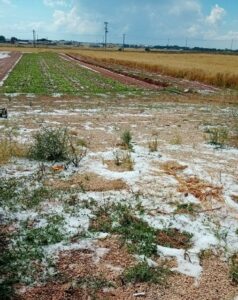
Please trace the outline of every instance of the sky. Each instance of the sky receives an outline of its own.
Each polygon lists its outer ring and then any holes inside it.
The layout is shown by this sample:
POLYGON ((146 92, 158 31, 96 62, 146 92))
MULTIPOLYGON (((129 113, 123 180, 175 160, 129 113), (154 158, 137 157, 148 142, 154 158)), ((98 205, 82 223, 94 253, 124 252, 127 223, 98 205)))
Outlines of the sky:
POLYGON ((32 38, 32 30, 35 29, 39 38, 60 39, 90 42, 102 42, 104 34, 104 21, 109 22, 108 31, 108 42, 122 42, 122 36, 126 33, 126 43, 138 43, 150 45, 172 45, 176 44, 180 45, 229 48, 238 49, 238 0, 0 0, 0 34, 9 38, 13 36, 28 39, 32 38))

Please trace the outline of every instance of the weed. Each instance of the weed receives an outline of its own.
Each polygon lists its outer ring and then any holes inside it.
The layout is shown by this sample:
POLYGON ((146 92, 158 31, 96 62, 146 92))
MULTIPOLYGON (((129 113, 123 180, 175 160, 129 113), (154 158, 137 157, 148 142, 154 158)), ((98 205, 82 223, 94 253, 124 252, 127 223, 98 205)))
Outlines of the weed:
POLYGON ((196 212, 196 208, 199 206, 193 203, 186 203, 184 204, 178 204, 176 209, 175 212, 176 213, 192 214, 196 212))
POLYGON ((46 246, 51 244, 55 244, 61 242, 65 238, 64 234, 61 229, 64 223, 64 218, 56 215, 57 216, 52 216, 48 218, 48 223, 45 227, 29 228, 28 223, 27 221, 23 222, 22 225, 22 232, 20 235, 20 241, 26 244, 37 247, 46 246))
POLYGON ((122 235, 122 239, 127 246, 130 252, 139 254, 149 256, 153 255, 157 253, 156 240, 155 230, 147 224, 148 223, 132 215, 127 207, 119 217, 118 225, 113 228, 113 232, 117 233, 122 235))
POLYGON ((215 128, 211 128, 207 131, 208 135, 208 139, 207 137, 208 143, 209 143, 216 146, 217 147, 224 147, 228 139, 228 130, 226 128, 222 127, 217 127, 215 128))
POLYGON ((156 137, 152 138, 152 139, 148 141, 148 147, 150 152, 154 152, 158 151, 158 141, 157 137, 156 137))
POLYGON ((20 223, 20 227, 18 231, 10 236, 11 240, 8 251, 4 252, 0 259, 0 264, 4 278, 3 284, 9 289, 13 284, 20 283, 31 284, 36 280, 40 281, 50 274, 45 273, 45 268, 52 266, 52 261, 45 252, 44 247, 48 245, 58 243, 65 239, 64 233, 60 230, 64 221, 62 217, 58 216, 53 216, 48 218, 48 224, 44 227, 39 228, 35 227, 32 227, 30 220, 25 221, 20 223))
POLYGON ((79 164, 81 160, 85 157, 87 152, 86 148, 80 145, 80 151, 76 148, 72 140, 73 139, 69 139, 69 145, 71 152, 69 163, 71 162, 74 166, 75 167, 79 167, 79 164))
POLYGON ((230 261, 230 265, 229 272, 230 277, 235 284, 238 284, 238 255, 236 254, 235 254, 231 257, 230 261))
POLYGON ((32 193, 24 193, 28 195, 24 195, 26 196, 22 198, 22 203, 26 208, 30 209, 39 205, 39 203, 46 200, 51 194, 49 190, 48 191, 45 187, 41 187, 39 188, 35 190, 34 189, 32 193))
POLYGON ((181 145, 182 143, 182 139, 181 135, 177 132, 176 134, 170 142, 172 145, 181 145))
POLYGON ((0 202, 2 207, 4 202, 5 203, 12 200, 12 199, 17 197, 18 195, 18 188, 20 187, 20 183, 19 180, 14 179, 10 178, 11 179, 1 179, 0 182, 0 202))
POLYGON ((114 157, 114 162, 116 166, 120 166, 124 168, 123 169, 130 171, 133 171, 134 167, 134 162, 130 153, 131 152, 122 152, 116 151, 113 153, 114 157))
POLYGON ((121 204, 112 204, 98 209, 95 213, 96 217, 90 225, 90 229, 93 231, 99 231, 108 232, 112 233, 119 234, 123 243, 127 245, 129 252, 136 253, 142 255, 151 256, 157 254, 156 239, 156 230, 149 226, 148 223, 142 220, 135 216, 130 212, 132 208, 121 204))
POLYGON ((122 146, 126 149, 130 150, 131 151, 133 150, 132 139, 132 135, 130 131, 129 130, 125 130, 122 134, 121 136, 122 146))
POLYGON ((160 267, 155 267, 153 268, 149 266, 146 262, 142 262, 134 266, 129 268, 124 271, 123 276, 125 282, 130 283, 128 282, 136 283, 140 283, 145 282, 161 284, 166 281, 167 276, 172 272, 167 269, 168 268, 160 267))
POLYGON ((95 277, 85 276, 85 277, 77 279, 77 285, 82 286, 80 287, 86 288, 90 290, 97 291, 103 288, 107 288, 114 287, 113 283, 108 281, 107 280, 103 278, 95 277))
POLYGON ((208 258, 209 258, 213 255, 213 251, 210 249, 204 249, 206 250, 201 250, 199 253, 199 259, 202 260, 208 258))

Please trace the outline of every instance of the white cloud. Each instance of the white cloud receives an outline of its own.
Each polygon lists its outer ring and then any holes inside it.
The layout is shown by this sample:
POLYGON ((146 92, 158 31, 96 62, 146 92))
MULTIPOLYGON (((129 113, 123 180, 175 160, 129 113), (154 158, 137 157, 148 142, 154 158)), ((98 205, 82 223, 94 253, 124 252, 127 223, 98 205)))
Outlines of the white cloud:
POLYGON ((87 34, 97 33, 99 31, 101 23, 97 22, 95 19, 95 17, 85 13, 79 13, 79 12, 76 6, 74 6, 71 10, 64 12, 66 11, 59 10, 55 10, 53 16, 53 25, 56 31, 58 29, 63 29, 66 31, 70 33, 87 34))
POLYGON ((12 5, 11 1, 9 0, 1 0, 0 2, 7 5, 12 5))
POLYGON ((206 17, 206 20, 208 24, 213 25, 217 25, 217 23, 218 23, 222 20, 226 13, 225 9, 216 4, 212 9, 210 15, 206 17))
POLYGON ((64 0, 43 0, 44 5, 52 7, 59 6, 66 6, 66 2, 68 1, 64 0))
POLYGON ((184 0, 186 1, 180 0, 178 2, 178 0, 173 3, 172 3, 170 8, 169 11, 170 14, 176 15, 178 16, 184 13, 195 13, 200 14, 201 12, 201 7, 197 0, 184 0))

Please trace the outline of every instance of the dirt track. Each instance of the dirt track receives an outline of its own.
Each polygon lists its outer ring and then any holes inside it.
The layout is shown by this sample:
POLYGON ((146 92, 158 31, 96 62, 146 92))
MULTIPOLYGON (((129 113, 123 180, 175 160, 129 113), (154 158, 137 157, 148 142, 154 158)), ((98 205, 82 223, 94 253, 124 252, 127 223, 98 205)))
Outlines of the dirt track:
POLYGON ((1 59, 0 60, 0 82, 2 81, 21 56, 21 53, 19 52, 10 52, 8 57, 1 59))
POLYGON ((118 73, 99 66, 97 66, 93 64, 84 62, 84 61, 77 57, 77 58, 67 54, 68 55, 61 54, 61 55, 64 59, 76 61, 79 65, 86 68, 101 74, 102 75, 116 80, 124 84, 137 86, 139 87, 156 90, 160 90, 164 88, 164 86, 157 85, 155 84, 149 83, 145 81, 134 78, 130 76, 123 75, 118 73))
POLYGON ((78 62, 82 66, 90 69, 101 74, 119 81, 125 84, 129 84, 150 89, 159 90, 166 88, 177 88, 181 90, 180 92, 184 90, 185 92, 192 91, 197 93, 206 94, 215 93, 219 91, 219 88, 199 82, 195 81, 190 81, 186 79, 173 77, 163 74, 144 72, 145 76, 141 76, 136 72, 131 72, 131 70, 126 68, 122 69, 118 69, 111 65, 106 63, 102 63, 86 57, 76 56, 72 54, 62 54, 62 57, 78 62))

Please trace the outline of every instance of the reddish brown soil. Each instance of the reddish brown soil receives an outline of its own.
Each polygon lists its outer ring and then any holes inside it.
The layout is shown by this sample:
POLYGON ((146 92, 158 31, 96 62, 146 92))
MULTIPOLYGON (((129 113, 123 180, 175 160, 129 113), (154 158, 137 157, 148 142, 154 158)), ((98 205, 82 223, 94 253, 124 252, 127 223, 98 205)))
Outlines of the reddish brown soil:
MULTIPOLYGON (((63 54, 64 58, 68 57, 69 59, 80 62, 81 65, 92 69, 99 72, 99 73, 120 81, 125 84, 131 84, 150 89, 163 89, 167 87, 178 88, 187 92, 195 91, 196 92, 202 93, 202 91, 211 93, 220 91, 219 89, 213 86, 205 84, 195 81, 191 81, 181 78, 177 78, 173 77, 163 74, 156 73, 150 72, 143 72, 148 75, 142 77, 138 73, 139 70, 133 69, 120 65, 121 69, 116 68, 119 66, 117 63, 117 67, 112 64, 103 62, 92 58, 76 55, 69 53, 71 54, 63 54), (158 79, 158 74, 160 76, 158 79)), ((177 93, 183 93, 181 91, 177 93)))
POLYGON ((148 89, 160 90, 161 89, 165 87, 163 86, 162 86, 146 82, 147 81, 140 80, 132 77, 117 73, 117 72, 109 70, 106 68, 101 67, 93 64, 84 62, 82 58, 72 56, 67 54, 67 55, 62 54, 62 56, 65 59, 77 61, 80 65, 91 69, 99 73, 104 76, 118 81, 124 84, 131 85, 148 89))
POLYGON ((21 56, 20 52, 13 52, 9 53, 9 55, 10 56, 2 59, 0 59, 0 81, 4 79, 7 74, 11 69, 20 57, 21 56))

